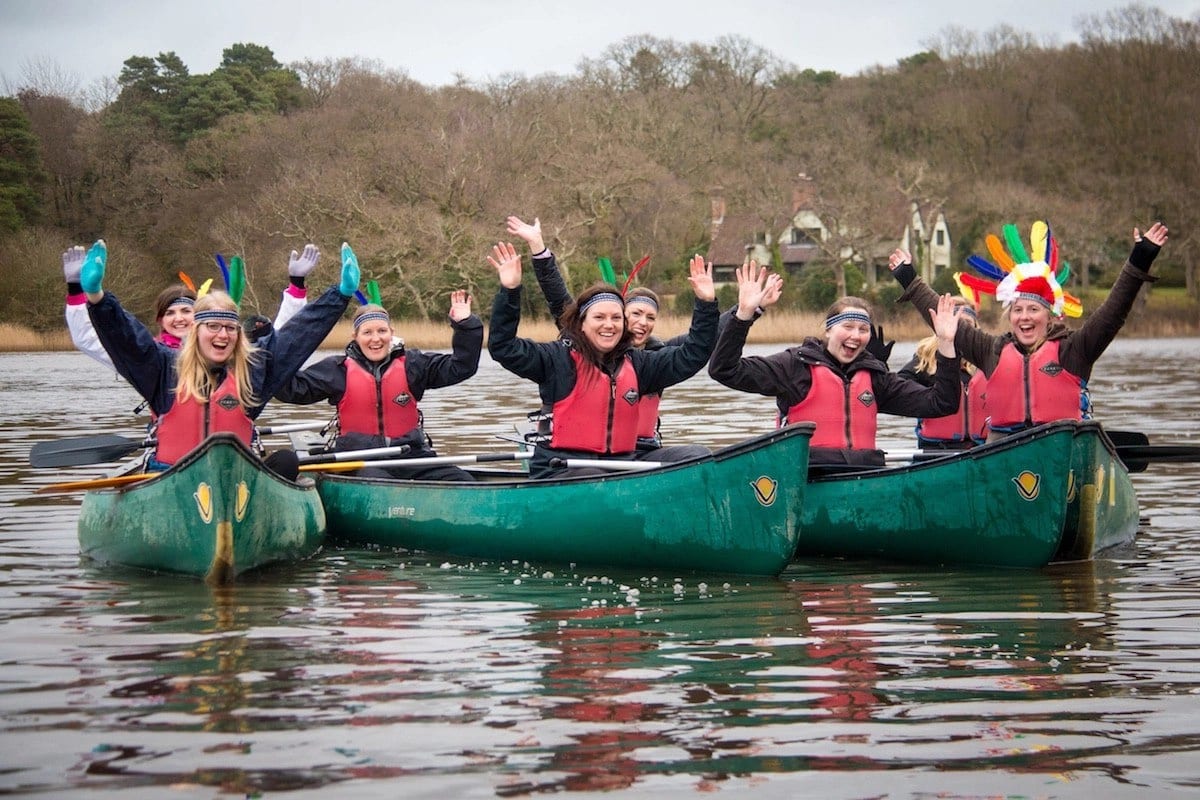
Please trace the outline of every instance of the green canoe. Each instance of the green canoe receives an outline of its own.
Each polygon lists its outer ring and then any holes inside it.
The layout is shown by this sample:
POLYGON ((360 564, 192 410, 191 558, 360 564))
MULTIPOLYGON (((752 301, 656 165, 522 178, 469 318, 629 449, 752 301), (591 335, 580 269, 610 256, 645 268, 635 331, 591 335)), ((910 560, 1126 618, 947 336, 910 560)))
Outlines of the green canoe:
POLYGON ((521 478, 472 484, 419 481, 393 481, 322 473, 317 481, 332 536, 342 541, 468 557, 661 570, 684 570, 774 576, 784 570, 793 553, 805 491, 811 425, 801 424, 750 439, 703 457, 642 472, 616 472, 602 476, 533 481, 521 478))
POLYGON ((1039 567, 1054 561, 1085 560, 1104 550, 1133 540, 1138 524, 1138 503, 1128 472, 1099 423, 1066 421, 1043 425, 990 444, 939 458, 888 468, 811 477, 806 498, 796 556, 864 557, 930 564, 1039 567))
POLYGON ((246 571, 274 562, 294 560, 310 556, 322 546, 325 530, 325 515, 313 481, 302 477, 297 484, 286 481, 265 468, 257 457, 231 434, 214 434, 167 471, 145 480, 118 488, 87 491, 82 502, 78 526, 81 554, 100 562, 203 577, 210 583, 227 583, 246 571))

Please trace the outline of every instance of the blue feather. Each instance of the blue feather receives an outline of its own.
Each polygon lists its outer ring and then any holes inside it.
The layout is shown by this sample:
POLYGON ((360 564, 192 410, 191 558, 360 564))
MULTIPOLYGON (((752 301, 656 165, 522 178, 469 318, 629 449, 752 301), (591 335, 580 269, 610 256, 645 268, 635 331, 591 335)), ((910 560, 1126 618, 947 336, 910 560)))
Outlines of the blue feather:
POLYGON ((368 305, 368 299, 361 290, 355 290, 355 297, 361 305, 368 305))
POLYGON ((967 263, 983 276, 998 281, 1003 280, 1007 273, 981 256, 977 255, 972 255, 967 258, 967 263))
POLYGON ((221 254, 215 254, 215 259, 222 275, 226 291, 229 291, 231 284, 231 280, 229 270, 221 254))

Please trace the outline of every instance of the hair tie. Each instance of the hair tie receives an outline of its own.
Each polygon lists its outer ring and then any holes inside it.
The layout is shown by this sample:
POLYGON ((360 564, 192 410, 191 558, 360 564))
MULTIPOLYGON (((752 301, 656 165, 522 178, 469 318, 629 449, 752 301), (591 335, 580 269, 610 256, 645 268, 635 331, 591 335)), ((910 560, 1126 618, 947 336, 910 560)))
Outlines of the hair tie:
POLYGON ((615 302, 623 307, 624 302, 620 295, 613 292, 601 292, 594 295, 579 306, 578 313, 582 316, 592 306, 600 302, 610 301, 615 302))
POLYGON ((381 321, 386 323, 390 326, 390 316, 384 311, 371 311, 362 314, 355 318, 354 323, 354 329, 356 333, 360 326, 368 322, 375 321, 381 321))
POLYGON ((826 319, 825 326, 826 330, 842 322, 849 321, 856 321, 871 325, 871 318, 865 312, 854 310, 856 311, 844 311, 830 316, 826 319))

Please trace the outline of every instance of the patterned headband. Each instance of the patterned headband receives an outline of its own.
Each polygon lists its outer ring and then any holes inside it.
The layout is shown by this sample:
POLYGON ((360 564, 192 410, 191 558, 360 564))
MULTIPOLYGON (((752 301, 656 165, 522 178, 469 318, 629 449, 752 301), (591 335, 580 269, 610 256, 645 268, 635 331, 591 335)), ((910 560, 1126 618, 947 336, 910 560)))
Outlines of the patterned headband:
POLYGON ((187 295, 182 295, 169 302, 166 308, 169 308, 178 305, 195 306, 195 300, 187 295))
POLYGON ((354 329, 356 333, 360 326, 368 322, 375 321, 381 321, 390 324, 390 316, 384 311, 372 311, 360 315, 354 319, 354 329))
POLYGON ((228 321, 236 324, 240 324, 240 319, 237 312, 223 309, 210 309, 197 312, 194 316, 194 323, 199 324, 208 321, 228 321))
POLYGON ((865 312, 854 310, 852 311, 845 311, 829 316, 826 320, 825 325, 826 331, 841 322, 850 321, 855 321, 864 323, 870 326, 871 322, 870 318, 865 312))
POLYGON ((623 306, 624 302, 620 295, 612 292, 600 292, 590 298, 581 305, 578 313, 582 316, 592 306, 600 302, 611 301, 623 306))
POLYGON ((645 295, 636 295, 629 298, 625 301, 626 306, 640 302, 652 306, 656 311, 659 310, 659 304, 652 298, 645 295))

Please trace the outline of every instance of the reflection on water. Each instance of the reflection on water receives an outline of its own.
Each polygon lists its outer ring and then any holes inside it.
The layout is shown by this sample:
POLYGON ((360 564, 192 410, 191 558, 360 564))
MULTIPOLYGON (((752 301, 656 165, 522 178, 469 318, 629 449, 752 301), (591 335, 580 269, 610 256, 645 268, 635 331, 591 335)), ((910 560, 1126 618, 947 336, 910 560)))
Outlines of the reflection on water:
MULTIPOLYGON (((748 789, 826 797, 901 796, 1145 797, 1194 788, 1200 630, 1200 465, 1157 466, 1134 477, 1147 525, 1133 550, 1112 559, 1031 571, 944 570, 873 563, 808 561, 795 564, 778 580, 624 571, 583 572, 568 565, 454 561, 419 555, 329 547, 307 563, 255 573, 238 585, 214 591, 191 581, 81 563, 74 531, 79 497, 33 496, 39 484, 105 474, 114 464, 50 472, 28 468, 27 449, 36 441, 100 432, 139 433, 135 396, 79 355, 0 356, 0 599, 0 708, 0 792, 69 796, 116 790, 135 797, 239 795, 331 791, 338 796, 519 796, 582 791, 685 794, 748 789)), ((1195 343, 1119 341, 1102 360, 1092 385, 1100 416, 1116 428, 1147 431, 1153 441, 1200 443, 1192 374, 1175 372, 1195 343)), ((463 387, 430 394, 424 406, 432 435, 444 453, 506 448, 499 438, 536 405, 535 391, 489 363, 463 387)), ((674 441, 732 442, 771 424, 771 400, 730 392, 700 376, 666 394, 663 432, 674 441)), ((882 438, 897 448, 911 447, 909 421, 886 420, 882 438)), ((325 409, 279 407, 263 418, 275 423, 312 419, 325 409)), ((896 365, 912 352, 897 344, 896 365)))

